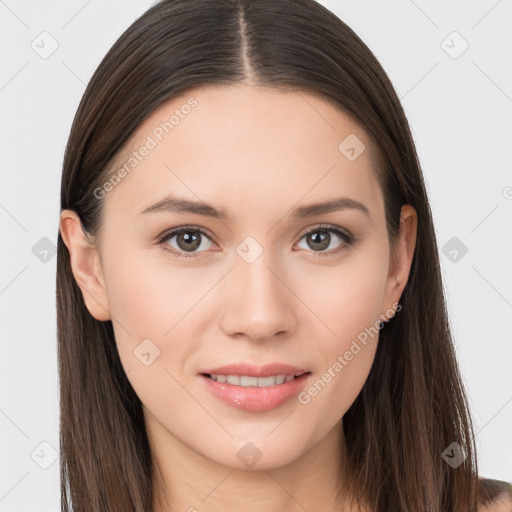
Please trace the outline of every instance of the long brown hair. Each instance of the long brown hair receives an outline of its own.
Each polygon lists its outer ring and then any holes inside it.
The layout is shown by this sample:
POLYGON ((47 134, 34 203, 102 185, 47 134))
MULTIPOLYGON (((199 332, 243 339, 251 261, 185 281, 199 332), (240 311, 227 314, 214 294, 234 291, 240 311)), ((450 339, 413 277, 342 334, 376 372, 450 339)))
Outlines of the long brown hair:
MULTIPOLYGON (((475 512, 477 504, 478 475, 473 429, 449 326, 432 217, 420 166, 408 122, 390 80, 372 52, 347 25, 326 8, 312 0, 161 0, 135 21, 112 46, 93 75, 77 110, 64 156, 61 190, 61 208, 75 210, 91 237, 100 233, 102 205, 93 192, 110 178, 116 155, 141 123, 163 103, 191 89, 212 84, 233 84, 241 81, 271 87, 279 87, 319 94, 361 124, 373 143, 378 161, 378 180, 384 196, 387 231, 392 245, 398 241, 401 206, 410 203, 418 214, 417 242, 409 278, 400 301, 402 310, 381 329, 375 360, 365 385, 343 419, 349 467, 346 484, 358 498, 380 512, 416 511, 443 512, 475 512), (442 454, 454 442, 462 447, 466 459, 455 468, 448 464, 442 454)), ((150 512, 154 471, 140 401, 124 373, 117 351, 111 321, 100 322, 90 315, 71 270, 69 253, 59 232, 57 271, 58 358, 60 381, 60 454, 62 511, 150 512)))

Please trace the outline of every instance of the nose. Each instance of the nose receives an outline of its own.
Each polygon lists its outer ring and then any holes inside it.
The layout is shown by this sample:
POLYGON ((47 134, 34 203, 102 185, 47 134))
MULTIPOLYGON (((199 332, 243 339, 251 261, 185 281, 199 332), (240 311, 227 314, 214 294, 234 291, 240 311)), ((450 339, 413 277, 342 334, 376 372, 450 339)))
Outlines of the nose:
POLYGON ((241 338, 245 337, 256 342, 263 342, 278 336, 284 337, 293 333, 296 326, 296 318, 295 310, 297 299, 282 272, 264 251, 257 260, 249 263, 240 258, 235 258, 234 268, 222 282, 222 289, 220 293, 223 303, 221 322, 221 329, 229 336, 241 338))

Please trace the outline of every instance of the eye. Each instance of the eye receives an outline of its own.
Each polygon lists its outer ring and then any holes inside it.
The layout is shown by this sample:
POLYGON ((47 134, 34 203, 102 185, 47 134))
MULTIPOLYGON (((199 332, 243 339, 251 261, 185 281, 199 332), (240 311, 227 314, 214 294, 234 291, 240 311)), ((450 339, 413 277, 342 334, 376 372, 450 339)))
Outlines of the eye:
POLYGON ((183 227, 166 232, 162 236, 158 241, 162 246, 164 250, 170 252, 178 258, 185 258, 194 257, 195 254, 186 254, 188 253, 203 252, 196 249, 208 249, 212 246, 207 243, 205 248, 205 237, 212 244, 207 232, 201 228, 195 227, 183 227), (177 248, 169 242, 176 237, 177 248))
POLYGON ((306 239, 306 244, 313 249, 315 256, 332 256, 347 250, 354 243, 354 237, 339 228, 328 225, 321 225, 304 233, 300 240, 306 239), (333 250, 325 251, 325 249, 332 248, 332 242, 337 239, 342 241, 333 250), (330 233, 335 233, 333 238, 330 233))
MULTIPOLYGON (((202 252, 211 248, 213 244, 208 233, 203 229, 199 227, 189 226, 184 226, 166 232, 157 240, 164 250, 179 258, 186 258, 195 257, 197 252, 202 252), (170 242, 174 240, 175 245, 170 242)), ((333 256, 347 250, 356 241, 353 236, 337 227, 329 225, 320 225, 308 231, 302 235, 301 240, 306 238, 306 243, 312 250, 315 256, 333 256), (333 250, 331 246, 332 242, 337 239, 342 241, 333 250), (330 251, 325 250, 331 247, 330 251), (334 232, 334 237, 330 235, 334 232)))

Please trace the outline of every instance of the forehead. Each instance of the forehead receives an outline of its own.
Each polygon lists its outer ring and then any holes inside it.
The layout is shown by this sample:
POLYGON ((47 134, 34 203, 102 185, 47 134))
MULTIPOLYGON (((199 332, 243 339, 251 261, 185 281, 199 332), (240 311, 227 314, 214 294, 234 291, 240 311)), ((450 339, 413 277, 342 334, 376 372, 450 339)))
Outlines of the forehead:
POLYGON ((279 201, 280 212, 286 205, 341 196, 349 196, 368 203, 379 204, 380 198, 375 172, 371 142, 367 134, 355 120, 321 96, 307 92, 236 84, 227 86, 213 86, 192 90, 167 102, 150 115, 134 133, 111 167, 113 172, 123 176, 107 196, 108 203, 117 204, 136 215, 152 202, 170 193, 206 201, 232 205, 236 215, 250 205, 262 211, 279 201))

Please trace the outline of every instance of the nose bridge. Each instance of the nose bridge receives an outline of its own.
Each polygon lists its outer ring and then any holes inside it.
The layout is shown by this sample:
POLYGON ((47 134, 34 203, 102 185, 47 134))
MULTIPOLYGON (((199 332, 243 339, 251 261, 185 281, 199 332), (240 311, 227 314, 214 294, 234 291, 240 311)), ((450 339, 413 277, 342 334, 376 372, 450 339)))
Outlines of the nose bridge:
POLYGON ((273 252, 270 248, 265 250, 253 237, 248 237, 236 249, 237 254, 234 259, 234 267, 226 284, 227 286, 223 293, 226 298, 226 307, 223 319, 223 327, 228 334, 243 333, 255 340, 267 338, 279 332, 291 329, 293 317, 292 310, 292 294, 281 280, 287 282, 285 278, 281 276, 280 267, 273 256, 273 252))

